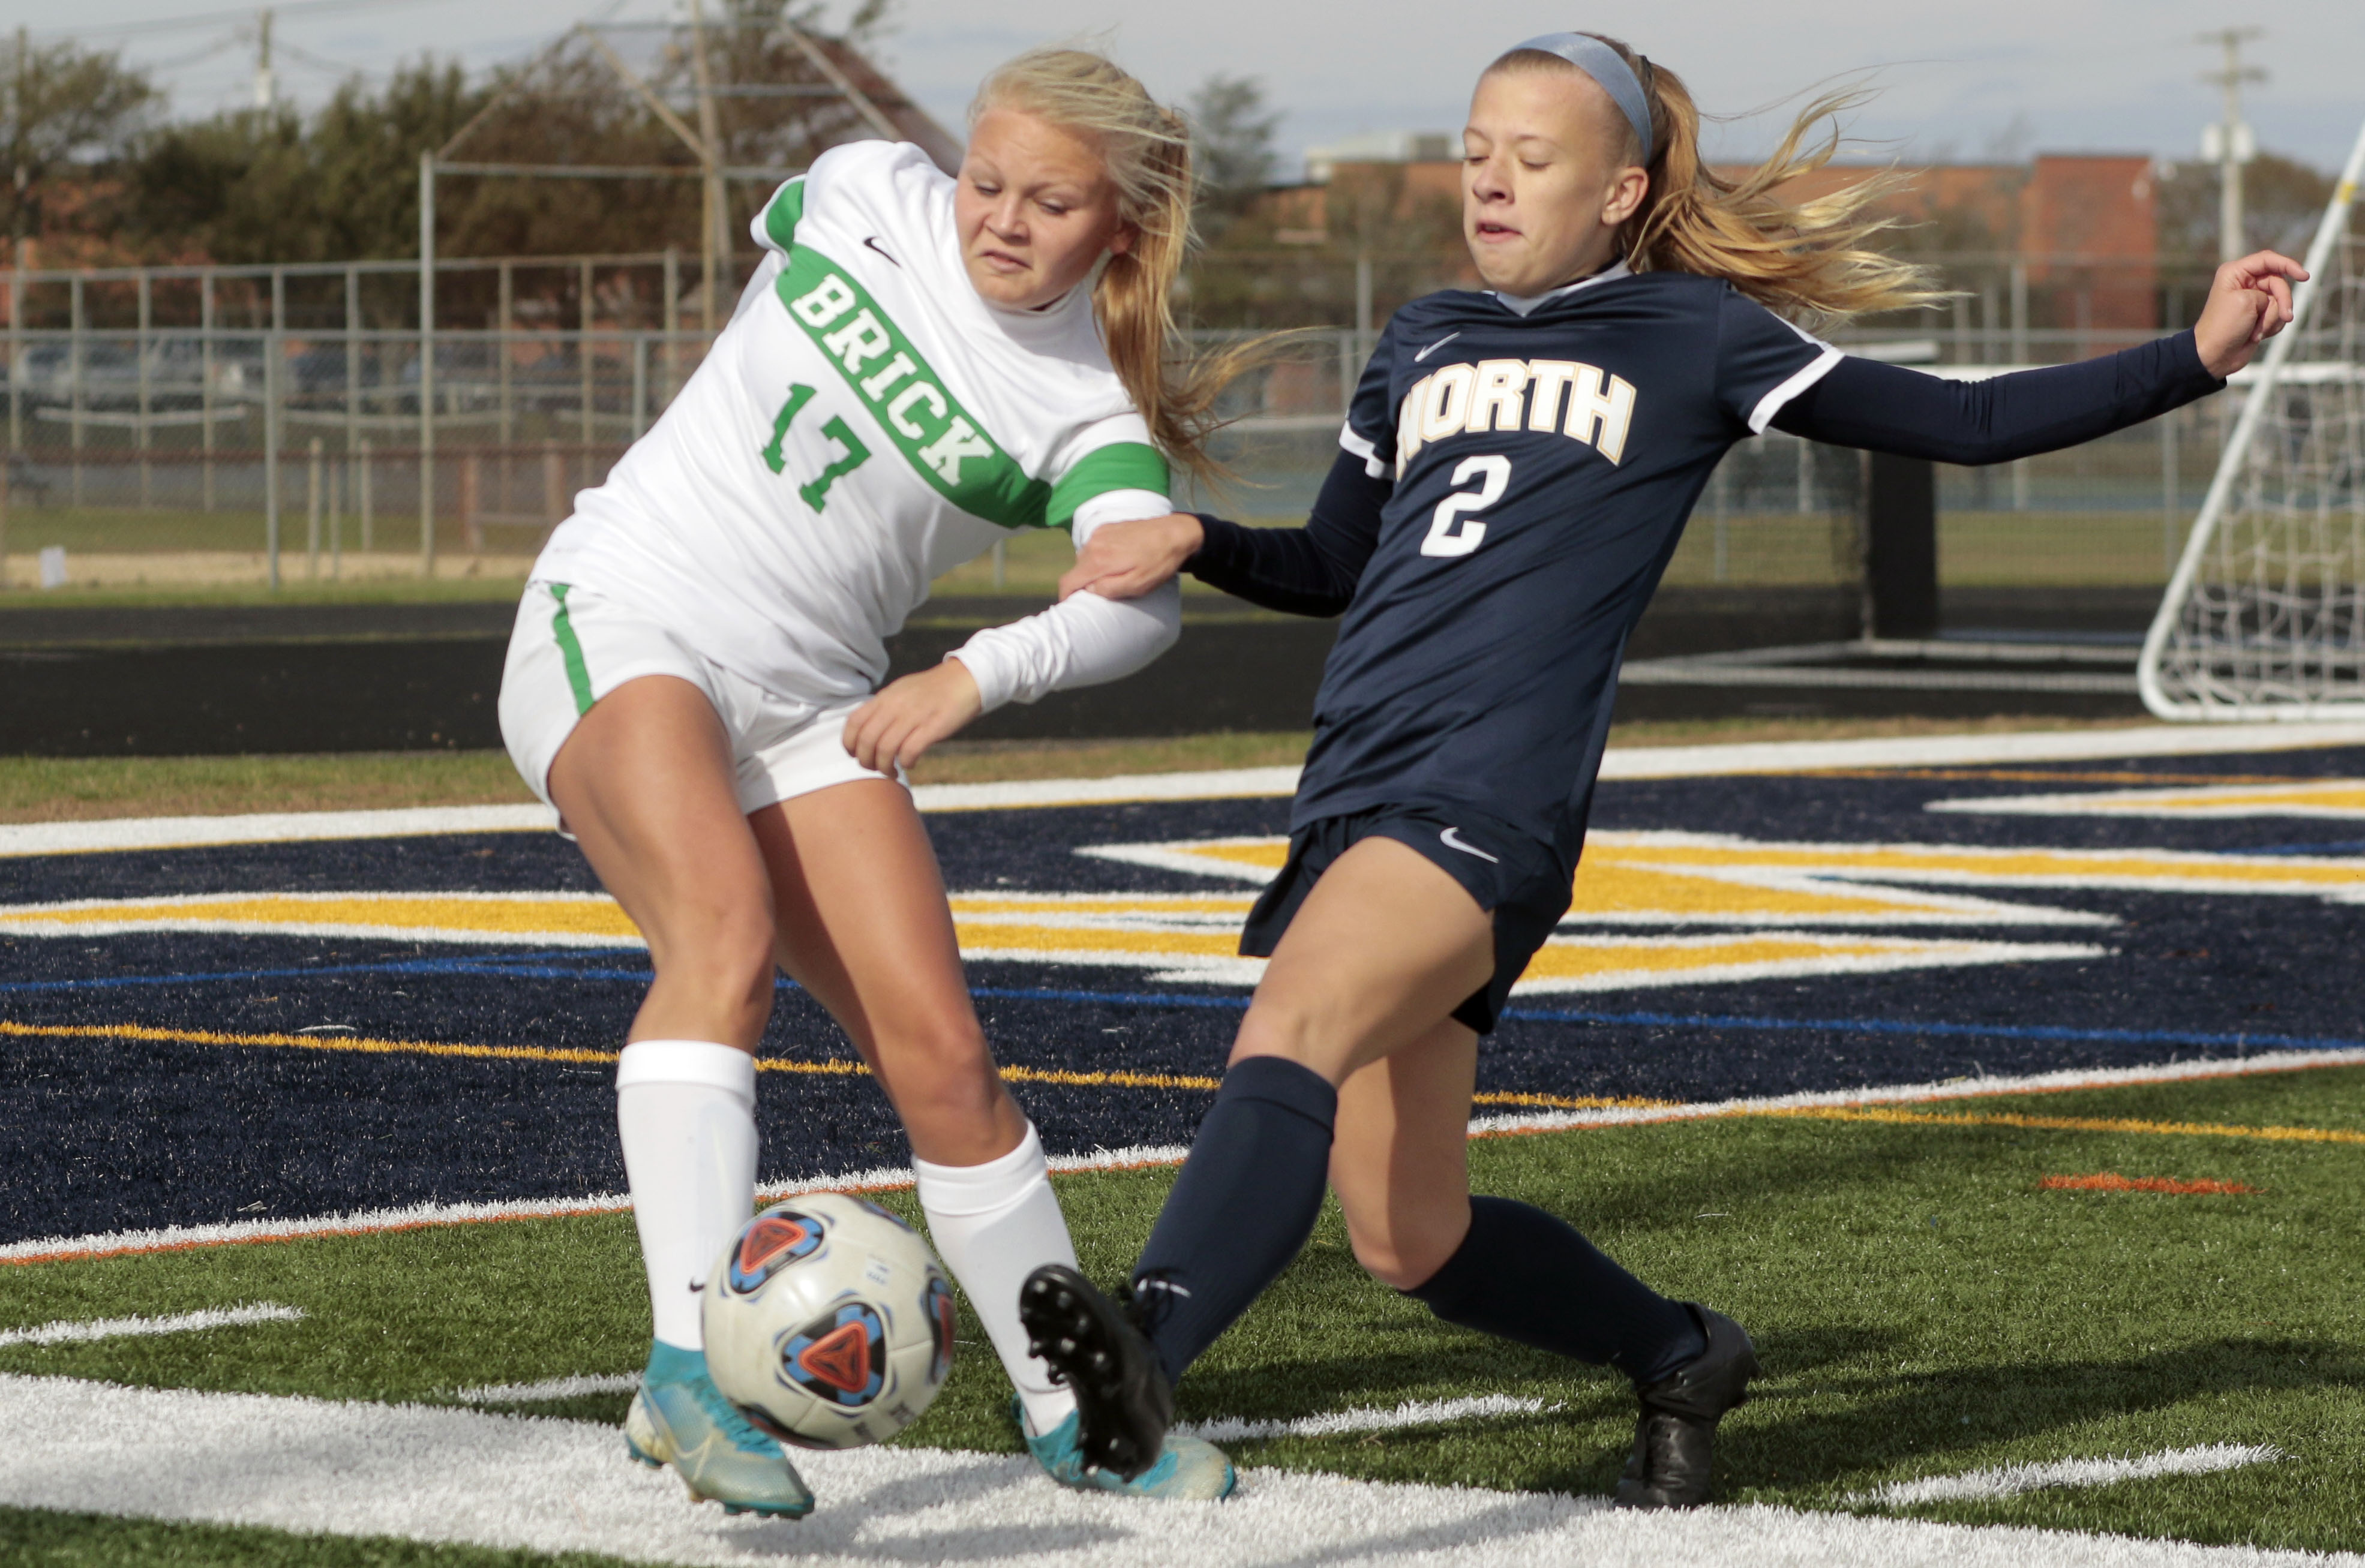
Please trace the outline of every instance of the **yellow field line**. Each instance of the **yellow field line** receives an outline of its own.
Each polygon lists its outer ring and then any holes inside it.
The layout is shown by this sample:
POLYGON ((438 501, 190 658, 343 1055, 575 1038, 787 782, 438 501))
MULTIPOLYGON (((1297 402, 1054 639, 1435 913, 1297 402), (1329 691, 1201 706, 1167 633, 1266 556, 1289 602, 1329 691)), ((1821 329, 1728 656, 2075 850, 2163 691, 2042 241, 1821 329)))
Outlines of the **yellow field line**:
MULTIPOLYGON (((238 1047, 280 1047, 374 1054, 597 1064, 615 1062, 619 1053, 588 1049, 406 1041, 349 1036, 319 1036, 275 1033, 248 1034, 164 1028, 129 1024, 86 1025, 37 1025, 0 1020, 0 1036, 119 1039, 238 1047)), ((1005 1081, 1071 1087, 1177 1090, 1213 1092, 1220 1086, 1216 1077, 1124 1071, 1091 1071, 1006 1066, 1000 1070, 1005 1081)), ((1569 1097, 1506 1092, 1474 1095, 1474 1103, 1549 1109, 1658 1108, 1673 1103, 1630 1098, 1569 1097)), ((870 1071, 864 1063, 841 1059, 803 1060, 758 1057, 757 1070, 816 1076, 862 1076, 870 1071)))
POLYGON ((1922 1112, 1879 1107, 1805 1107, 1743 1113, 1747 1114, 1838 1121, 1955 1126, 1992 1126, 2044 1130, 2084 1131, 2167 1136, 2224 1137, 2279 1141, 2365 1144, 2365 1131, 2289 1126, 2255 1127, 2234 1125, 2123 1118, 2035 1116, 2023 1114, 1987 1114, 1922 1112))

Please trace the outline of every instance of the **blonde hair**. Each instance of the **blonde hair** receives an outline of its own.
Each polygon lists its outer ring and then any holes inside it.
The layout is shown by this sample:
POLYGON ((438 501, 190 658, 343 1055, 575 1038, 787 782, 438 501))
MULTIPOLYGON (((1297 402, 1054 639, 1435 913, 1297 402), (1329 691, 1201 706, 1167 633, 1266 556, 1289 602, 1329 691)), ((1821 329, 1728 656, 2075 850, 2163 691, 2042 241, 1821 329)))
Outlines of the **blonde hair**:
MULTIPOLYGON (((1699 147, 1700 113, 1680 77, 1647 61, 1620 40, 1590 33, 1627 61, 1649 99, 1653 148, 1648 193, 1619 234, 1620 246, 1633 271, 1678 271, 1718 277, 1778 312, 1829 319, 1928 306, 1946 297, 1928 270, 1870 249, 1867 242, 1899 220, 1868 215, 1873 205, 1908 188, 1908 177, 1891 167, 1825 195, 1790 202, 1781 196, 1781 186, 1827 166, 1841 144, 1836 118, 1866 96, 1857 90, 1820 94, 1799 115, 1770 159, 1737 181, 1726 181, 1702 161, 1699 147)), ((1578 69, 1554 53, 1514 49, 1487 68, 1493 72, 1578 69)), ((1642 162, 1641 140, 1620 117, 1629 159, 1642 162)))
POLYGON ((1097 141, 1118 197, 1120 218, 1135 231, 1128 250, 1111 255, 1093 286, 1093 308, 1112 364, 1157 444, 1167 456, 1196 478, 1213 478, 1224 472, 1205 448, 1218 423, 1214 406, 1226 385, 1263 358, 1263 344, 1252 342, 1195 356, 1184 345, 1173 308, 1174 293, 1193 236, 1191 218, 1194 185, 1190 127, 1181 114, 1159 105, 1137 79, 1100 54, 1073 48, 1042 48, 1025 52, 998 68, 982 84, 969 113, 971 126, 992 108, 1014 109, 1097 141))

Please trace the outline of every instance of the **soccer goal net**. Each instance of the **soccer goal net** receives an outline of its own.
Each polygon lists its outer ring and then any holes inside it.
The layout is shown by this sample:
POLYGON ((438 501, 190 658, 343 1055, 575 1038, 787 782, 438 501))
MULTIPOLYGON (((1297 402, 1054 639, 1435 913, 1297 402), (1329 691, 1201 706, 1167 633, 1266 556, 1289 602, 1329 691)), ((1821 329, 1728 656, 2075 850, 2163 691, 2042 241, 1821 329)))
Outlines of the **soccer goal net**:
POLYGON ((2153 714, 2171 720, 2365 719, 2365 220, 2357 197, 2365 164, 2365 130, 2360 132, 2304 261, 2311 278, 2295 296, 2295 319, 2234 383, 2238 409, 2207 495, 2145 644, 2139 669, 2141 695, 2153 714))

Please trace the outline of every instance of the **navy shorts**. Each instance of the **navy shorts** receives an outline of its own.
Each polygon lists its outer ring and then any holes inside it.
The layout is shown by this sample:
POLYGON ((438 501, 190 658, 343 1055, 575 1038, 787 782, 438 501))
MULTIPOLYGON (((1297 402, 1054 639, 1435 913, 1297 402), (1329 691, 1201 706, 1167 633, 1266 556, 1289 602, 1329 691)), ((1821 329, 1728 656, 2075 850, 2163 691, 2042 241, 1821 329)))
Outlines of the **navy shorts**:
POLYGON ((1489 818, 1447 806, 1385 806, 1316 821, 1292 833, 1287 861, 1253 907, 1244 925, 1240 951, 1247 956, 1270 957, 1315 882, 1348 848, 1363 838, 1379 836, 1403 843, 1452 877, 1492 918, 1496 964, 1491 980, 1455 1009, 1451 1016, 1484 1036, 1495 1027, 1512 987, 1571 905, 1573 876, 1546 847, 1489 818))

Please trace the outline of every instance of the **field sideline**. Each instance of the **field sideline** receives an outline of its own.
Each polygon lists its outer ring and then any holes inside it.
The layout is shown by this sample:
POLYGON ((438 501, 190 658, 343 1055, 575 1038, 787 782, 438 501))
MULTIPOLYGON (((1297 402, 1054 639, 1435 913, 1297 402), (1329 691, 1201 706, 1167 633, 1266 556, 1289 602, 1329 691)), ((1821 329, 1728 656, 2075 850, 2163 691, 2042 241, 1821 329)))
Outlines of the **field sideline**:
MULTIPOLYGON (((293 827, 117 833, 121 849, 0 843, 0 1398, 21 1439, 0 1466, 0 1554, 28 1562, 546 1563, 625 1561, 1485 1562, 2190 1563, 2365 1562, 2365 1339, 2352 1268, 2365 1233, 2365 1031, 2355 1021, 2365 747, 2343 733, 2124 731, 1630 753, 1608 776, 1576 906, 1487 1050, 1471 1156, 1476 1187, 1553 1207, 1663 1287, 1735 1313, 1759 1338, 1768 1375, 1719 1450, 1726 1508, 1653 1521, 1600 1514, 1632 1417, 1610 1379, 1446 1328, 1354 1269, 1333 1211, 1301 1263, 1185 1383, 1182 1410, 1251 1467, 1242 1500, 1191 1518, 1053 1495, 1026 1474, 977 1332, 939 1406, 892 1449, 815 1461, 824 1510, 802 1527, 726 1522, 611 1453, 647 1311, 600 1106, 618 1028, 646 970, 627 927, 611 936, 566 846, 543 834, 460 828, 318 842, 293 827)), ((925 794, 987 1029, 1066 1172, 1057 1178, 1088 1271, 1114 1277, 1138 1246, 1209 1089, 1250 977, 1168 912, 1244 901, 1279 824, 1275 760, 1234 750, 1227 782, 941 783, 925 794), (1048 919, 1080 900, 1104 912, 1089 929, 1048 919)), ((764 1058, 765 1178, 776 1191, 853 1182, 907 1209, 901 1144, 846 1049, 801 994, 785 990, 764 1058)))

